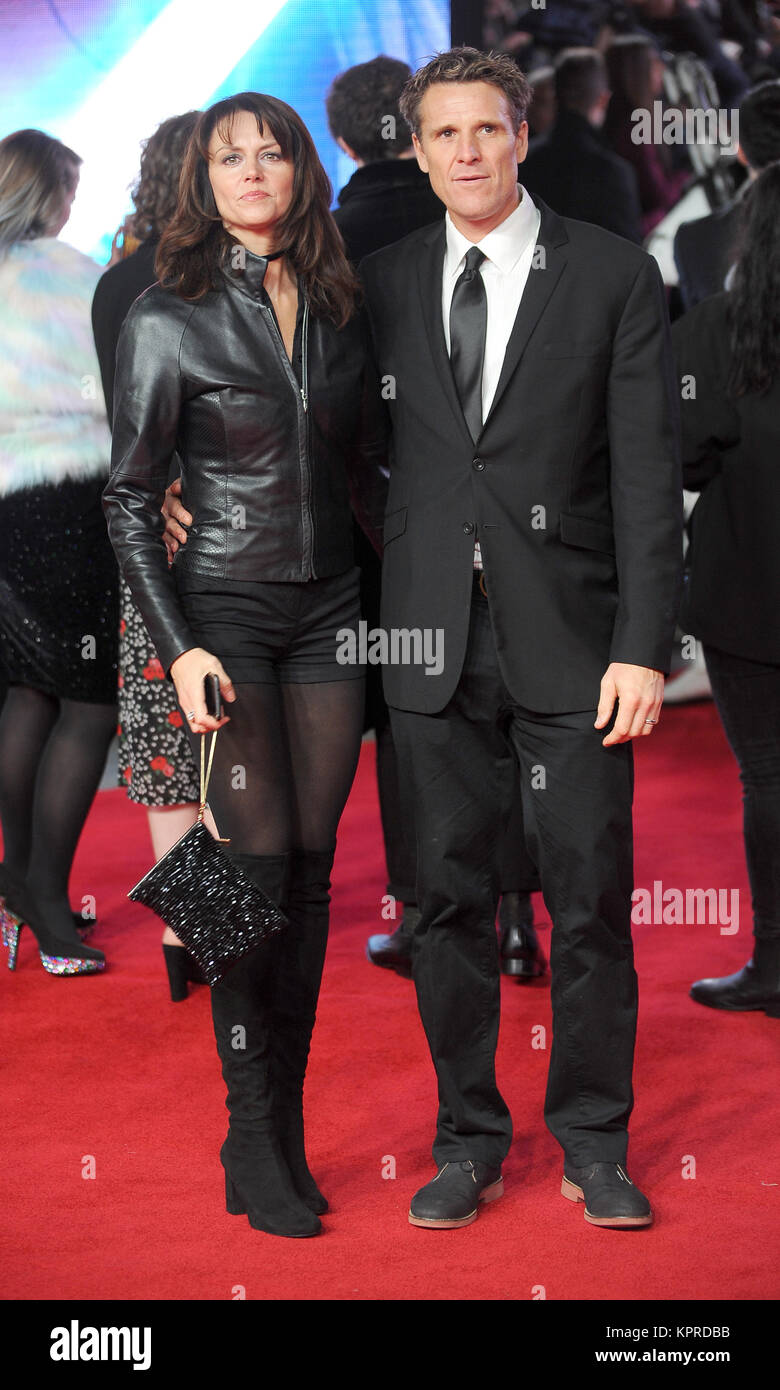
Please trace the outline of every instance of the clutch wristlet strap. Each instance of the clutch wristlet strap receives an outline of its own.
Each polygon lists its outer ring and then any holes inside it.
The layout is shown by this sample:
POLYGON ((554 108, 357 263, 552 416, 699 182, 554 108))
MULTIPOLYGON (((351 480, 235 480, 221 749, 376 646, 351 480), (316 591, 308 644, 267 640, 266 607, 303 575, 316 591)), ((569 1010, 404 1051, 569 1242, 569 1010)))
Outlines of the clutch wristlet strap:
MULTIPOLYGON (((200 762, 200 788, 199 805, 197 817, 197 822, 202 823, 204 819, 207 801, 207 793, 210 780, 218 730, 212 732, 207 764, 205 747, 206 741, 206 733, 201 733, 200 751, 201 755, 200 762)), ((219 837, 218 842, 224 844, 230 843, 229 839, 219 837)))

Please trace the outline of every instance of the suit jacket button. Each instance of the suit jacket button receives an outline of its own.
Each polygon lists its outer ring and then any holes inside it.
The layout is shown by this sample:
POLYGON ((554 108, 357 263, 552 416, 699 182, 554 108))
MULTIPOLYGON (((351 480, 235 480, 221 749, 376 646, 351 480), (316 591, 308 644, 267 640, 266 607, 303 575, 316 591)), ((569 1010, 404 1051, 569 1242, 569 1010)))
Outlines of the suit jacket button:
POLYGON ((477 457, 473 459, 472 464, 473 468, 477 471, 483 471, 486 466, 485 462, 481 457, 477 457))
POLYGON ((468 535, 472 534, 474 531, 474 524, 469 522, 463 523, 463 532, 468 535))

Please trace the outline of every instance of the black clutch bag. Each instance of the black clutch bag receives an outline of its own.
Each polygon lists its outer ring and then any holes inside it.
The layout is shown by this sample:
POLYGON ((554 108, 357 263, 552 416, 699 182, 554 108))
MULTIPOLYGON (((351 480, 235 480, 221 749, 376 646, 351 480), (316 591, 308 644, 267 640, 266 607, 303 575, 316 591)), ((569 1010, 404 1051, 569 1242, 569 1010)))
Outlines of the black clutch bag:
POLYGON ((217 734, 213 732, 207 769, 205 763, 205 734, 201 735, 200 798, 197 821, 129 892, 128 897, 149 907, 173 930, 201 967, 209 985, 213 986, 248 952, 285 926, 288 922, 281 911, 221 848, 228 840, 216 840, 203 823, 208 786, 217 734))

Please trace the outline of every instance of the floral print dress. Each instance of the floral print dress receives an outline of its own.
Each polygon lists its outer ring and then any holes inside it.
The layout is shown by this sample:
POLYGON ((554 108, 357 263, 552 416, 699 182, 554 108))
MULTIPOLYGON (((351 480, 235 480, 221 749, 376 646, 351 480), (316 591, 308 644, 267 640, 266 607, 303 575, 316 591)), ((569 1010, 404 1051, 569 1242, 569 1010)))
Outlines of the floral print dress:
POLYGON ((199 779, 177 701, 173 682, 169 681, 152 645, 140 614, 133 602, 127 584, 120 582, 120 614, 118 700, 119 708, 119 785, 125 787, 131 800, 150 807, 164 807, 199 801, 199 779))

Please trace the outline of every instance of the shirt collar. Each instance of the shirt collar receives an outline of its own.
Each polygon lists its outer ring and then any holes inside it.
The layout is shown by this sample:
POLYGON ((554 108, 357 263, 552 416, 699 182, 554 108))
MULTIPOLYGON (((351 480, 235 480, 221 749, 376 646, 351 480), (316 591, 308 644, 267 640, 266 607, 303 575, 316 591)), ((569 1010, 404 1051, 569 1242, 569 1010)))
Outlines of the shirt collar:
MULTIPOLYGON (((510 274, 536 234, 537 222, 537 209, 526 189, 518 185, 521 195, 519 204, 505 220, 478 243, 486 258, 493 262, 502 274, 510 274)), ((456 228, 448 211, 445 216, 446 238, 446 249, 444 275, 451 277, 460 272, 465 255, 475 243, 470 241, 456 228)))

